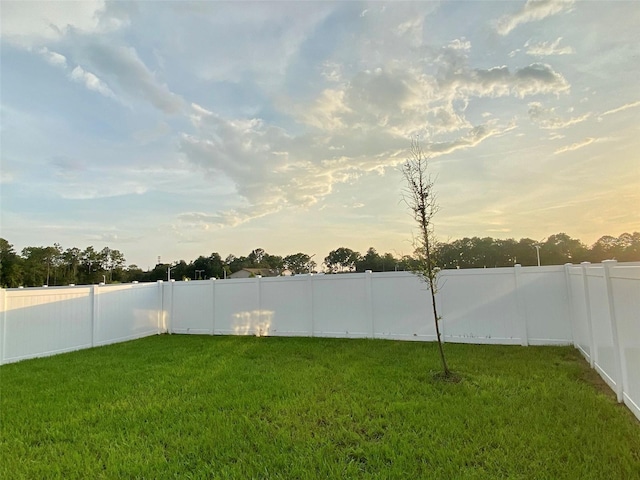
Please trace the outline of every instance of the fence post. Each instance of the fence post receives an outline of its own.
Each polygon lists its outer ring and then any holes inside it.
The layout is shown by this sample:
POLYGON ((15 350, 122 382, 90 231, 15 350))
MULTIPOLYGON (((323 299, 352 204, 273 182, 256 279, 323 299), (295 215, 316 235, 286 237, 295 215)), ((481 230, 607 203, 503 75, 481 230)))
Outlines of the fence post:
POLYGON ((171 280, 167 282, 165 287, 163 282, 163 294, 166 288, 168 288, 166 303, 164 301, 164 294, 163 297, 163 310, 165 317, 165 323, 166 329, 168 334, 173 334, 172 330, 173 316, 173 298, 174 292, 173 292, 175 280, 171 278, 171 280))
POLYGON ((311 333, 311 337, 315 337, 315 323, 314 316, 313 287, 314 289, 313 280, 313 274, 309 272, 307 283, 307 291, 309 307, 310 323, 311 333))
POLYGON ((589 291, 588 282, 587 269, 591 262, 581 262, 582 271, 583 279, 583 285, 585 294, 585 298, 587 321, 589 340, 589 359, 591 368, 594 368, 595 362, 595 350, 593 334, 592 319, 590 299, 590 295, 589 291))
POLYGON ((6 337, 6 328, 7 302, 7 292, 5 288, 1 289, 0 300, 1 304, 0 305, 0 342, 0 365, 4 364, 5 345, 6 337))
POLYGON ((217 282, 215 277, 213 277, 209 280, 211 280, 212 288, 212 328, 211 335, 215 335, 215 324, 216 326, 215 318, 216 296, 216 286, 217 282))
POLYGON ((96 329, 97 327, 96 325, 98 321, 97 319, 98 315, 99 301, 96 294, 96 288, 100 288, 96 285, 91 285, 90 288, 91 310, 91 347, 95 346, 96 329))
POLYGON ((627 373, 625 370, 625 364, 622 362, 624 353, 620 350, 620 341, 618 333, 617 322, 613 293, 613 289, 611 277, 611 269, 617 265, 617 260, 606 260, 603 261, 608 303, 610 316, 610 323, 612 336, 614 355, 618 377, 616 384, 616 393, 618 402, 623 402, 623 393, 626 389, 625 380, 627 373))
POLYGON ((570 322, 570 326, 573 344, 575 349, 577 348, 576 337, 574 333, 575 314, 573 302, 573 296, 571 283, 570 270, 572 263, 564 263, 565 271, 565 282, 567 293, 567 299, 568 313, 570 322))
POLYGON ((365 270, 365 297, 366 299, 365 312, 370 325, 370 332, 371 338, 375 338, 375 334, 374 315, 373 306, 372 283, 372 278, 373 274, 371 270, 365 270))
POLYGON ((158 333, 167 333, 165 322, 164 305, 164 301, 163 280, 157 280, 158 304, 158 315, 157 319, 158 323, 158 333))
MULTIPOLYGON (((263 336, 262 331, 262 301, 261 282, 262 276, 257 274, 256 278, 257 300, 258 311, 257 318, 257 323, 255 335, 258 336, 263 336)), ((268 331, 264 332, 264 336, 268 336, 268 331)))
POLYGON ((521 279, 521 264, 515 264, 514 267, 515 289, 520 325, 521 346, 529 346, 527 328, 528 318, 526 304, 526 300, 524 297, 524 292, 521 291, 522 280, 521 279))

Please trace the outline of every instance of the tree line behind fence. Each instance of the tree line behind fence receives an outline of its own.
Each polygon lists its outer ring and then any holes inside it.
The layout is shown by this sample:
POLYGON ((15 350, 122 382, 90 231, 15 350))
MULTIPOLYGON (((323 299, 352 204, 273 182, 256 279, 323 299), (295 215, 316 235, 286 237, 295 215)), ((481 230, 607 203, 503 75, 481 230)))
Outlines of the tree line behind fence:
MULTIPOLYGON (((332 250, 322 262, 311 255, 300 252, 284 256, 272 255, 258 247, 245 256, 228 255, 225 259, 217 252, 200 256, 188 262, 184 260, 158 264, 145 270, 136 265, 127 265, 125 255, 118 250, 107 247, 99 250, 90 245, 83 250, 76 247, 64 249, 58 244, 45 247, 25 247, 19 254, 7 240, 0 238, 0 287, 111 283, 147 282, 167 279, 167 269, 171 268, 172 278, 179 280, 193 280, 225 277, 244 268, 260 268, 272 270, 278 275, 284 272, 296 274, 320 271, 330 273, 375 271, 412 271, 416 269, 416 256, 393 253, 379 253, 372 246, 364 254, 345 247, 332 250)), ((475 237, 436 243, 434 250, 435 263, 442 269, 508 267, 517 263, 526 266, 537 265, 537 246, 539 250, 541 265, 558 265, 588 261, 594 263, 609 259, 615 259, 621 262, 640 261, 640 231, 615 237, 606 235, 589 247, 580 241, 563 233, 555 234, 540 242, 529 238, 503 240, 499 239, 475 237)))

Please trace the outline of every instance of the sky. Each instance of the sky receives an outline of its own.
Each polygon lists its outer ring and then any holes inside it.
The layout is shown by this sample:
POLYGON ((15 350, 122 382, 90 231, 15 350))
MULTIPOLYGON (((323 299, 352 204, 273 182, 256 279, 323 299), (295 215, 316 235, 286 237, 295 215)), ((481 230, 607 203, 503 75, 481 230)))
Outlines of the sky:
POLYGON ((128 263, 152 269, 159 255, 164 262, 218 253, 242 256, 259 247, 276 256, 302 252, 321 260, 338 246, 364 252, 372 245, 379 253, 411 254, 415 225, 402 199, 403 181, 399 167, 408 157, 412 139, 418 139, 428 156, 440 207, 433 224, 441 242, 471 236, 541 240, 561 231, 590 245, 600 237, 640 230, 640 3, 617 1, 282 2, 203 2, 1 1, 0 49, 0 234, 19 251, 25 246, 108 247, 122 251, 128 263))

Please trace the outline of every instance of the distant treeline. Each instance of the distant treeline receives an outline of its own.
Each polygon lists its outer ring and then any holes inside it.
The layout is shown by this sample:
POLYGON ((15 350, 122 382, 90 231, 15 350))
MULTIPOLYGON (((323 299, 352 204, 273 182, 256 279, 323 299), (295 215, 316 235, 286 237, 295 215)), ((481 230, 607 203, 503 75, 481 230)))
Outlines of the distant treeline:
MULTIPOLYGON (((283 256, 271 255, 259 247, 246 256, 228 255, 224 260, 218 252, 187 262, 182 260, 166 264, 157 264, 153 270, 144 271, 135 265, 126 266, 125 257, 120 251, 106 247, 99 251, 90 246, 82 250, 76 247, 63 250, 59 244, 47 247, 26 247, 18 254, 7 240, 0 238, 0 286, 5 287, 107 283, 150 282, 167 279, 167 271, 171 267, 171 278, 181 280, 224 278, 244 268, 257 268, 270 270, 274 274, 290 273, 295 274, 320 271, 327 273, 406 270, 410 271, 416 268, 416 256, 405 255, 399 258, 390 253, 380 254, 371 246, 365 254, 343 247, 331 251, 320 266, 308 254, 300 253, 283 256)), ((517 263, 526 266, 538 265, 538 250, 541 265, 558 265, 588 261, 595 263, 607 259, 622 261, 640 261, 640 231, 632 234, 624 233, 618 237, 604 236, 590 247, 563 233, 552 235, 542 243, 528 238, 519 240, 472 237, 436 244, 435 259, 437 265, 443 269, 507 267, 517 263)))

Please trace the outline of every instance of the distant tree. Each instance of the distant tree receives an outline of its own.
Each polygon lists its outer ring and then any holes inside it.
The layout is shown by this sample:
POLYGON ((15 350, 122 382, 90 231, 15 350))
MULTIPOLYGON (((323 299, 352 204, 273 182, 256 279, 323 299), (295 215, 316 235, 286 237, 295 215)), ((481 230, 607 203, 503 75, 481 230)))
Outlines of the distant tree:
POLYGON ((430 291, 432 308, 440 357, 442 363, 443 375, 447 378, 451 376, 446 360, 442 343, 439 324, 440 318, 438 314, 436 301, 437 281, 437 269, 432 251, 436 243, 433 237, 433 225, 432 220, 438 209, 434 188, 434 183, 428 171, 428 158, 421 147, 419 140, 415 139, 411 142, 410 157, 402 166, 402 171, 406 184, 403 197, 412 214, 413 218, 418 226, 419 232, 416 239, 419 263, 418 267, 414 272, 427 283, 430 291))
POLYGON ((65 273, 65 283, 72 284, 70 283, 76 284, 79 282, 78 277, 78 272, 81 261, 81 255, 82 253, 80 249, 76 247, 72 247, 74 248, 69 248, 63 252, 62 256, 63 260, 63 266, 65 273))
POLYGON ((190 265, 193 270, 193 278, 209 279, 210 278, 223 278, 224 274, 223 267, 224 269, 224 263, 220 255, 216 251, 207 257, 200 256, 190 265), (199 275, 195 274, 199 271, 199 275))
POLYGON ((147 277, 147 281, 155 282, 159 280, 167 281, 167 270, 170 266, 169 264, 165 264, 159 263, 161 264, 156 264, 156 266, 148 273, 147 277))
POLYGON ((618 241, 622 247, 622 251, 620 255, 619 261, 628 262, 635 262, 640 261, 640 232, 632 232, 634 234, 624 233, 618 237, 618 241))
POLYGON ((395 258, 393 254, 392 254, 388 252, 381 257, 382 263, 382 271, 390 271, 397 270, 398 264, 398 259, 395 258))
POLYGON ((46 247, 24 247, 21 254, 23 260, 22 265, 23 273, 22 275, 25 286, 38 286, 47 285, 48 269, 49 269, 48 254, 46 247))
POLYGON ((264 265, 263 261, 266 255, 265 250, 261 248, 257 248, 250 253, 247 257, 250 263, 251 267, 257 268, 265 266, 264 265))
POLYGON ((84 284, 93 284, 101 282, 103 273, 102 269, 100 256, 93 246, 88 246, 82 251, 81 255, 82 267, 80 271, 80 281, 84 284))
POLYGON ((331 273, 344 272, 345 270, 350 271, 354 270, 356 262, 360 259, 360 254, 348 248, 341 247, 332 251, 331 251, 324 261, 327 267, 331 273))
POLYGON ((364 255, 359 257, 355 264, 356 271, 363 272, 369 270, 377 272, 382 271, 382 267, 383 261, 382 257, 378 254, 374 247, 370 247, 364 255))
POLYGON ((123 269, 123 276, 121 281, 124 283, 128 283, 136 281, 140 282, 145 281, 150 281, 147 274, 140 268, 137 265, 133 264, 123 269))
POLYGON ((307 273, 315 268, 316 264, 312 261, 310 256, 306 254, 299 252, 299 253, 288 255, 284 257, 283 262, 284 267, 288 270, 292 272, 292 274, 298 274, 307 273))
POLYGON ((20 286, 22 283, 22 274, 21 259, 14 250, 13 245, 3 238, 0 238, 0 287, 7 288, 14 288, 20 286))
POLYGON ((577 239, 573 239, 565 233, 558 233, 549 237, 541 246, 540 250, 541 262, 542 265, 562 265, 566 263, 579 263, 583 261, 587 261, 589 256, 587 248, 577 239))
POLYGON ((414 256, 408 255, 403 255, 398 262, 398 269, 402 271, 413 271, 417 270, 418 266, 418 262, 414 256))
POLYGON ((251 267, 251 261, 246 257, 235 257, 234 255, 230 255, 226 258, 225 263, 230 273, 234 273, 243 269, 251 267))
POLYGON ((193 275, 194 275, 194 271, 188 265, 185 260, 181 260, 172 266, 171 274, 171 278, 177 280, 191 280, 193 275))
POLYGON ((537 241, 529 238, 521 238, 518 242, 514 247, 514 258, 515 262, 524 266, 537 266, 537 258, 536 245, 539 245, 537 241))
POLYGON ((283 257, 276 255, 265 254, 263 258, 263 267, 274 271, 278 274, 282 273, 284 269, 284 262, 283 257))
POLYGON ((108 273, 104 273, 106 281, 110 283, 114 281, 114 271, 115 273, 115 281, 121 281, 123 271, 126 261, 124 255, 118 250, 108 248, 110 247, 105 247, 97 255, 100 270, 108 273))

